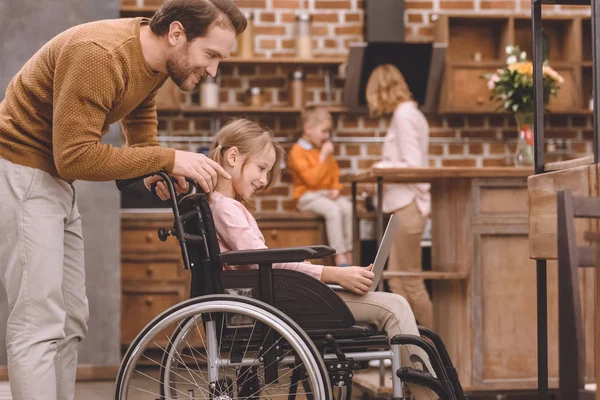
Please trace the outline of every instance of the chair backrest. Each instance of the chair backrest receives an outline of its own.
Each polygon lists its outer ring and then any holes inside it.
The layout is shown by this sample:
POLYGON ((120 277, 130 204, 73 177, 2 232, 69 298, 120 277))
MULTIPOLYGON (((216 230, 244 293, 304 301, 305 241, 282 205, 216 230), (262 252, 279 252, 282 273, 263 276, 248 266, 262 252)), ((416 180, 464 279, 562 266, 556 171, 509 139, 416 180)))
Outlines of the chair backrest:
MULTIPOLYGON (((220 249, 213 217, 206 195, 198 193, 182 198, 178 205, 184 231, 183 238, 190 237, 197 239, 185 243, 190 263, 192 277, 190 297, 226 293, 231 289, 250 289, 247 294, 261 300, 263 292, 260 288, 259 270, 224 271, 220 259, 220 249)), ((322 326, 331 329, 350 327, 355 324, 354 317, 342 299, 324 284, 301 272, 278 269, 271 269, 273 288, 272 292, 274 299, 273 305, 283 311, 305 329, 315 329, 322 326)))
POLYGON ((207 197, 204 193, 197 193, 182 198, 179 203, 179 207, 184 233, 181 237, 186 241, 186 237, 198 237, 202 238, 201 242, 187 240, 185 245, 187 249, 192 277, 190 292, 190 297, 195 297, 212 294, 220 294, 224 293, 220 275, 221 277, 222 266, 219 260, 220 248, 217 237, 214 222, 207 197))
POLYGON ((594 267, 596 263, 596 256, 595 249, 591 247, 578 247, 576 241, 575 218, 600 218, 600 198, 596 198, 573 196, 570 190, 559 190, 557 195, 558 271, 559 335, 559 376, 560 398, 567 399, 578 399, 580 390, 584 388, 585 368, 586 362, 584 329, 580 296, 578 272, 578 267, 594 267))

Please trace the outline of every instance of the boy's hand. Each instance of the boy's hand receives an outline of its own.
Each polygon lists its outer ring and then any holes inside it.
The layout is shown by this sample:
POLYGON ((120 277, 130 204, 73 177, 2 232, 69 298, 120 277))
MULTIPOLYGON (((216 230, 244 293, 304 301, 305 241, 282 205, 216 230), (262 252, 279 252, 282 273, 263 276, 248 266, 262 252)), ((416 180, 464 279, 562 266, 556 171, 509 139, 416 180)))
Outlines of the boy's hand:
POLYGON ((340 195, 340 190, 338 189, 331 189, 329 193, 329 198, 333 200, 337 199, 340 195))
POLYGON ((326 141, 322 146, 320 152, 320 156, 321 162, 323 162, 333 153, 334 149, 333 143, 330 141, 326 141))
MULTIPOLYGON (((152 176, 144 179, 144 184, 148 190, 151 190, 151 185, 157 182, 156 187, 156 193, 159 198, 164 201, 168 200, 170 197, 170 193, 167 186, 162 177, 158 176, 152 176)), ((177 195, 188 192, 189 188, 189 184, 183 176, 173 176, 175 179, 175 183, 174 187, 177 195)))
POLYGON ((368 293, 373 282, 374 274, 371 270, 372 268, 372 264, 367 267, 356 267, 358 266, 338 268, 337 272, 338 280, 338 284, 344 288, 353 292, 359 295, 364 295, 368 293))

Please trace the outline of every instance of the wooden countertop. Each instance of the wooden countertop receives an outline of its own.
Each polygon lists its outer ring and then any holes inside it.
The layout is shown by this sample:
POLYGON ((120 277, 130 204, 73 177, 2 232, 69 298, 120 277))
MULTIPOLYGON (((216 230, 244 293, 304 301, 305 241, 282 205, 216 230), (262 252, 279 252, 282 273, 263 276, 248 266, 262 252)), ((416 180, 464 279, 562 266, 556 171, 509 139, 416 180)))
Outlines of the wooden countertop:
MULTIPOLYGON (((151 208, 147 209, 121 209, 121 219, 131 221, 141 220, 146 221, 157 221, 172 220, 173 211, 169 208, 151 208)), ((272 221, 306 221, 323 220, 323 217, 311 212, 287 211, 278 212, 276 211, 261 211, 252 213, 257 220, 272 221)))
POLYGON ((473 178, 526 178, 534 173, 533 168, 527 167, 444 167, 438 168, 432 167, 426 168, 373 168, 360 173, 355 174, 343 177, 345 182, 376 182, 377 178, 381 177, 386 182, 397 183, 428 182, 440 179, 473 178))

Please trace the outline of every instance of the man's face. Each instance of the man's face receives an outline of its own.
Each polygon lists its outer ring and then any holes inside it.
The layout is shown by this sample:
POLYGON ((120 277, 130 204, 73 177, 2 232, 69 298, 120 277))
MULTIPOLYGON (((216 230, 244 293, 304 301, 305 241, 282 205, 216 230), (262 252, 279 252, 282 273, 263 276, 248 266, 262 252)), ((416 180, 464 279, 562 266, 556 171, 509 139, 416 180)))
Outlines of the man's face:
POLYGON ((177 40, 167 57, 166 64, 167 71, 172 80, 184 91, 188 91, 195 88, 203 76, 209 75, 214 77, 216 75, 219 62, 223 59, 229 56, 234 44, 236 36, 234 31, 228 29, 224 29, 216 25, 208 31, 206 37, 200 37, 188 42, 184 35, 177 40))

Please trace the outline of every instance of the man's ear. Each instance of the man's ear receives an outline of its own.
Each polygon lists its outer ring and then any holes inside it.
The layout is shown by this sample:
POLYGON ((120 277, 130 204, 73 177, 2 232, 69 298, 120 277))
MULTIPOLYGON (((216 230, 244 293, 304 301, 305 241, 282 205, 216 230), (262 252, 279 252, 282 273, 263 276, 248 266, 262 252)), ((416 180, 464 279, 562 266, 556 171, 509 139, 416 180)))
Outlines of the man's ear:
POLYGON ((230 147, 232 148, 227 149, 225 153, 225 157, 227 165, 231 167, 234 167, 238 158, 239 158, 239 151, 237 147, 230 147))
POLYGON ((167 34, 167 38, 169 42, 172 46, 176 46, 179 42, 186 40, 185 30, 179 21, 175 21, 170 24, 168 33, 167 34))

